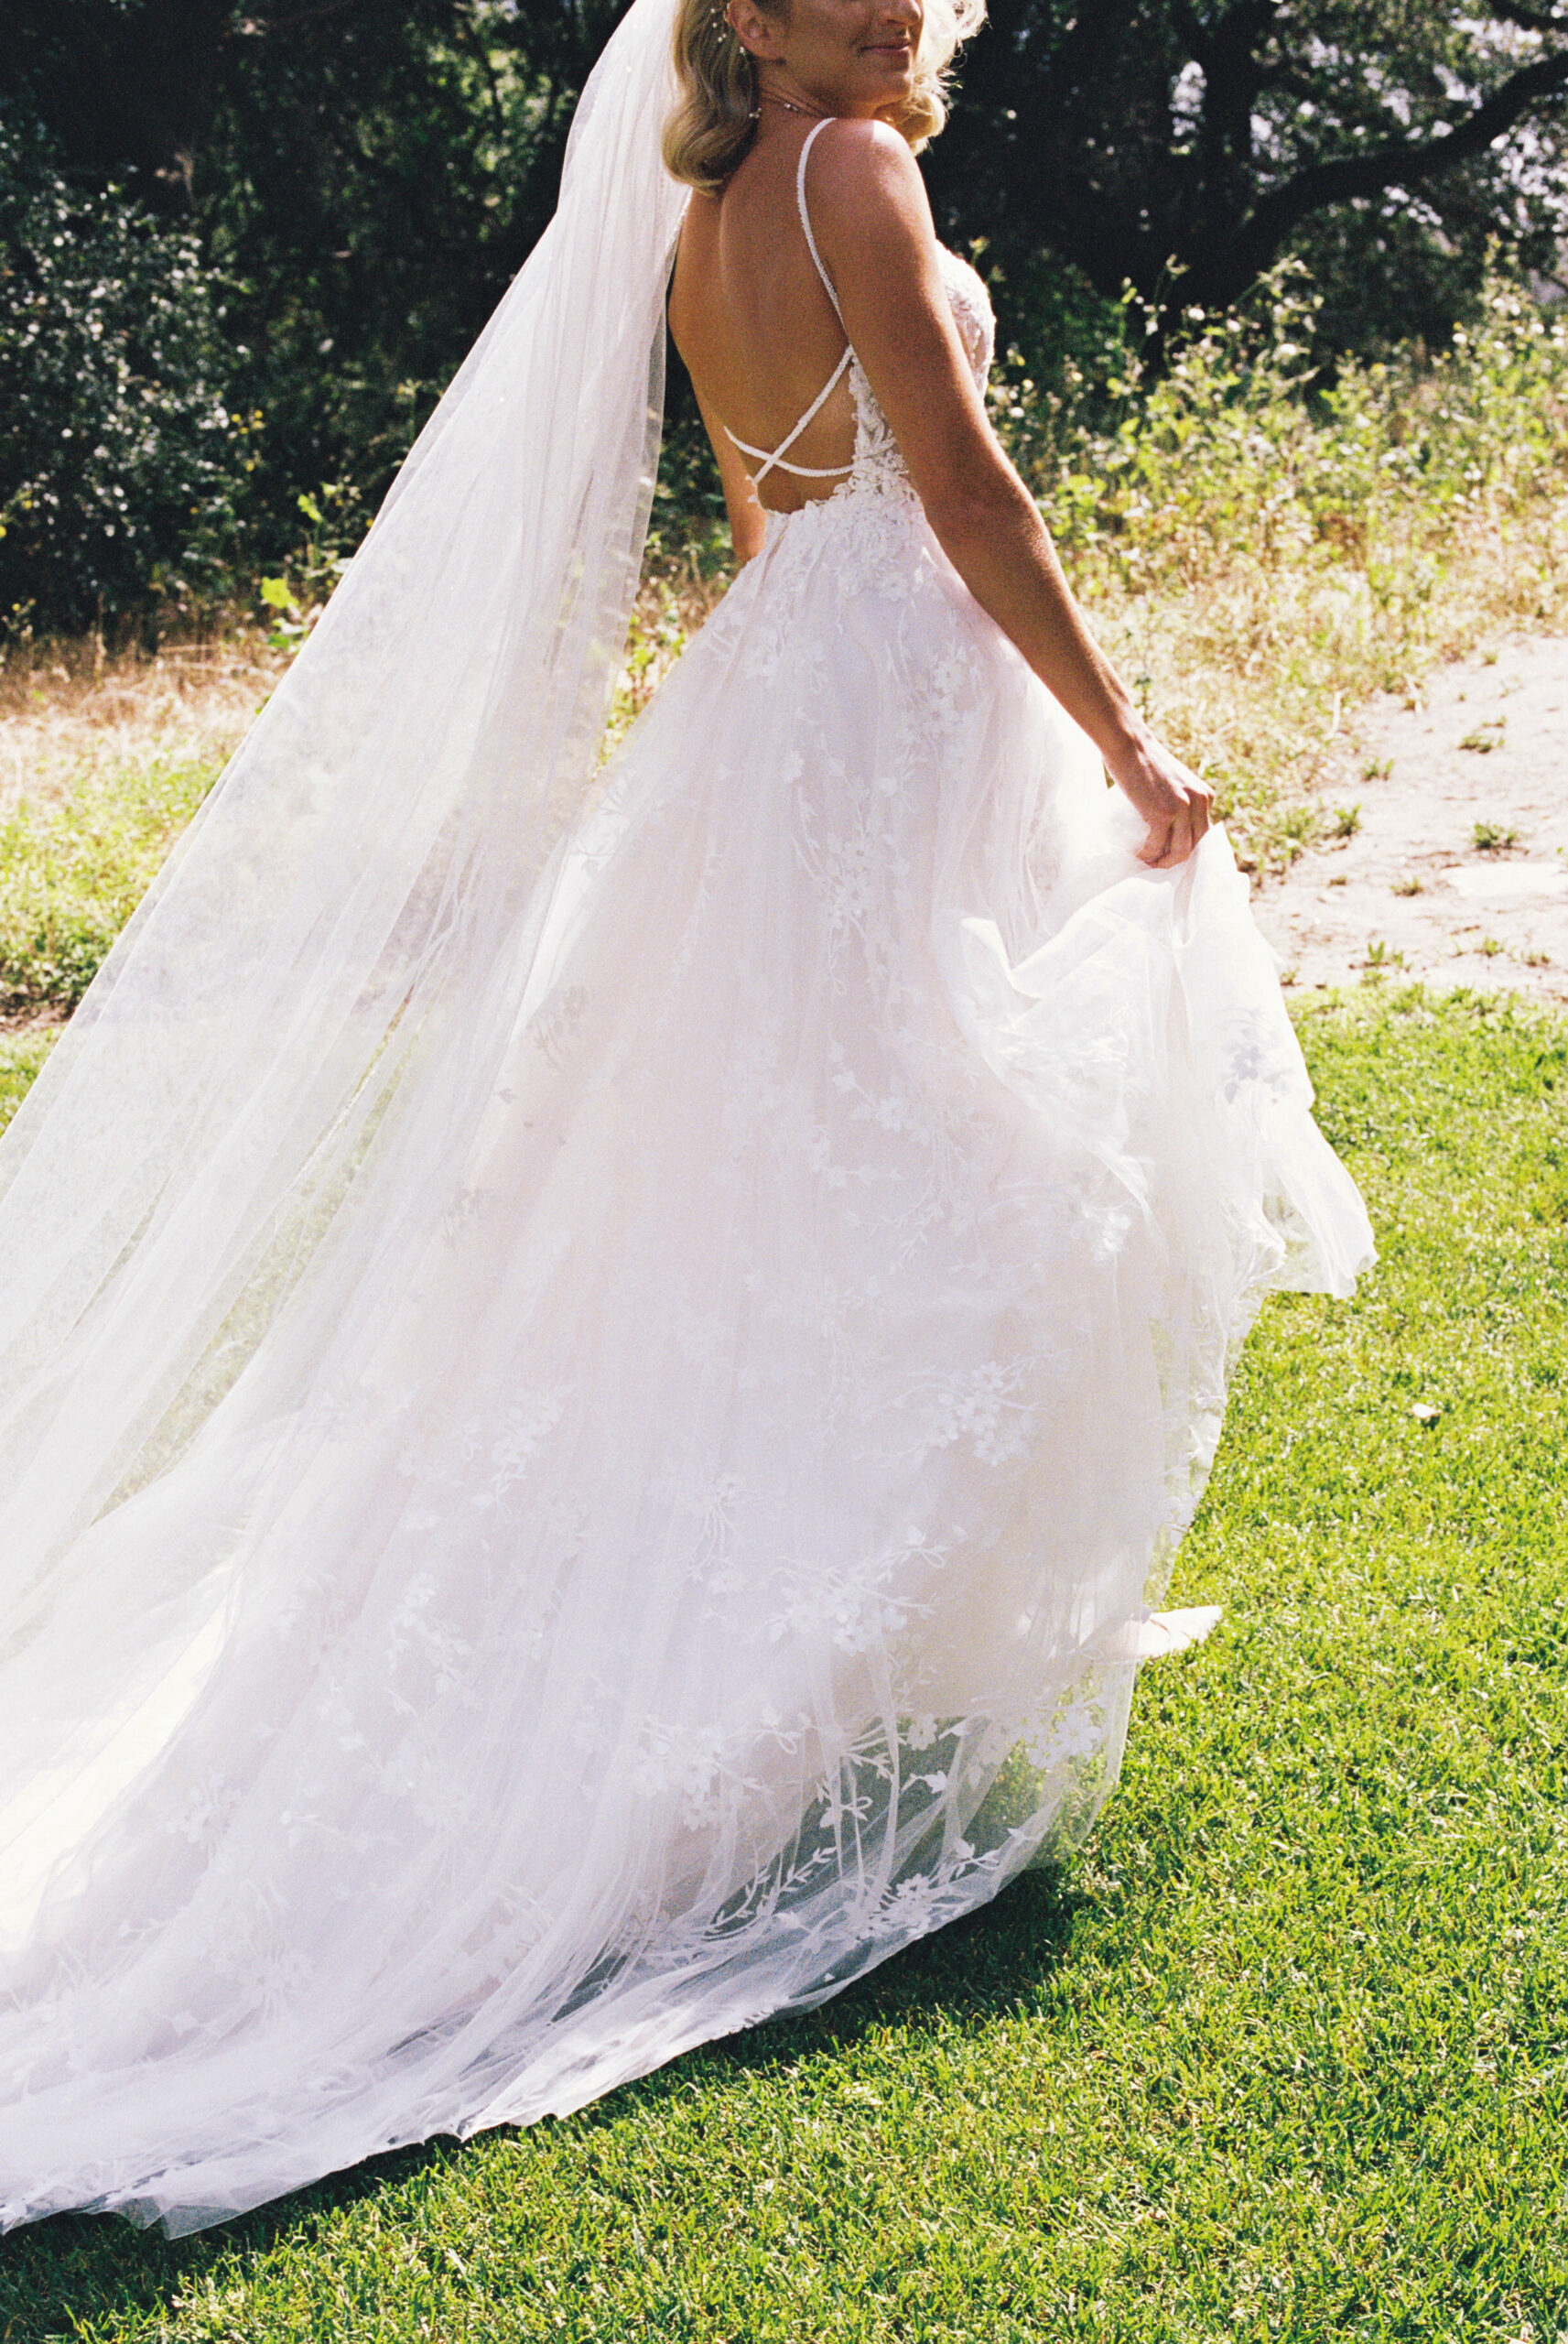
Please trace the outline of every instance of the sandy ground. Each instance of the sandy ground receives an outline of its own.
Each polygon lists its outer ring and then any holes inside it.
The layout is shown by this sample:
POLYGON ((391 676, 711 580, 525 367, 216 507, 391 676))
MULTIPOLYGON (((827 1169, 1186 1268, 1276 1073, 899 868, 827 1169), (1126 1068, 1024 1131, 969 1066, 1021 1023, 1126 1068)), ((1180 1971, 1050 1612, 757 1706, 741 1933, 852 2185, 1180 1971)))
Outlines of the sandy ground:
POLYGON ((1286 986, 1296 991, 1357 982, 1377 970, 1433 986, 1504 989, 1568 1006, 1568 638, 1538 636, 1506 639, 1495 649, 1433 673, 1415 704, 1387 698, 1371 703, 1353 720, 1350 781, 1333 792, 1323 808, 1331 826, 1338 808, 1359 807, 1353 830, 1302 855, 1282 880, 1265 880, 1254 890, 1254 915, 1280 958, 1286 986))

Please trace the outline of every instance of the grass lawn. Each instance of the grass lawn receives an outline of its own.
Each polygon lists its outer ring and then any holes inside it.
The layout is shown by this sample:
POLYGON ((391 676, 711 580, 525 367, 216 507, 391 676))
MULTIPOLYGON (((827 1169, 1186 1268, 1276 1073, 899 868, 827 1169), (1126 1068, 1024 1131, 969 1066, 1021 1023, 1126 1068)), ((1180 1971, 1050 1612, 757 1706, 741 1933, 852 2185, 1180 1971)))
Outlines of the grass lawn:
POLYGON ((697 2339, 821 2344, 944 2339, 1463 2339, 1539 2344, 1568 2335, 1568 1029, 1515 1005, 1368 991, 1302 1012, 1325 1127, 1367 1189, 1384 1257, 1354 1305, 1293 1297, 1273 1302, 1246 1351, 1221 1460, 1172 1599, 1223 1601, 1227 1620, 1207 1644, 1143 1674, 1124 1780, 1086 1855, 1065 1878, 1025 1880, 985 1913, 891 1963, 819 2013, 699 2053, 571 2121, 390 2158, 217 2232, 171 2244, 103 2219, 56 2219, 0 2244, 0 2339, 697 2339))

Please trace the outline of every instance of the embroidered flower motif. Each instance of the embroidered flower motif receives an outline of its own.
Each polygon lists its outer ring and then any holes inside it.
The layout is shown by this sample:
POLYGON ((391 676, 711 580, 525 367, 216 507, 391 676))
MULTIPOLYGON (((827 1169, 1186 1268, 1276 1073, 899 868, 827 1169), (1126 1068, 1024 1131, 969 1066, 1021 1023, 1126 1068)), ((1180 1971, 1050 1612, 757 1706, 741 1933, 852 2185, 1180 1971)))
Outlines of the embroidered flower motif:
POLYGON ((181 1804, 170 1815, 166 1829, 186 1839, 193 1845, 210 1852, 216 1847, 236 1800, 232 1788, 222 1777, 210 1769, 191 1786, 181 1804))
POLYGON ((547 1434, 559 1424, 573 1386, 559 1384, 547 1389, 522 1395, 507 1409, 498 1436, 490 1442, 489 1455, 492 1470, 487 1486, 474 1492, 470 1503, 479 1507, 500 1507, 509 1492, 524 1478, 535 1456, 547 1434))
POLYGON ((1016 1360, 1006 1364, 993 1360, 971 1370, 932 1374, 926 1384, 927 1395, 923 1412, 921 1454, 962 1443, 982 1462, 996 1466, 1024 1454, 1033 1411, 1015 1396, 1023 1378, 1027 1362, 1016 1360))

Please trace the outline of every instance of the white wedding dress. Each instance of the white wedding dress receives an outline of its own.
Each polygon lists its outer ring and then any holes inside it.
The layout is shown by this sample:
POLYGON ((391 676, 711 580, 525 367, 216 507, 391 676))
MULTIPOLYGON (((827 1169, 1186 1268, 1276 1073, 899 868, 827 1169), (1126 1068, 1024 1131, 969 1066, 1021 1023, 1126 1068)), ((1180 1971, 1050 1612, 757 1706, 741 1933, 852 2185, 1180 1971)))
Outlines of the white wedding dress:
MULTIPOLYGON (((854 467, 828 498, 767 524, 766 540, 636 725, 535 889, 513 954, 448 1050, 498 1035, 480 1107, 411 1182, 366 1125, 347 1238, 319 1244, 263 1336, 72 1534, 65 1597, 0 1673, 16 1798, 0 1914, 0 2207, 7 2222, 89 2205, 189 2230, 395 2144, 568 2111, 727 2030, 815 2002, 1083 1834, 1115 1781, 1144 1626, 1211 1464, 1235 1350, 1267 1287, 1348 1288, 1371 1249, 1359 1197, 1312 1123, 1306 1074, 1223 833, 1173 873, 1134 860, 1140 826, 1080 735, 964 587, 936 542, 859 365, 854 467), (69 1681, 73 1716, 53 1740, 38 1723, 69 1681)), ((979 379, 992 339, 981 282, 949 254, 948 294, 979 379)))

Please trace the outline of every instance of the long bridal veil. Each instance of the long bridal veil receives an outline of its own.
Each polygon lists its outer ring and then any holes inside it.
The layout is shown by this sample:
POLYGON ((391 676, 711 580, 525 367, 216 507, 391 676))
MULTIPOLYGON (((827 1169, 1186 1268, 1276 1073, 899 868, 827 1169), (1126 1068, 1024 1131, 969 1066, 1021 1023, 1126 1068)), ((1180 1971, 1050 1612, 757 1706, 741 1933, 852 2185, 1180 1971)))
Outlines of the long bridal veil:
POLYGON ((662 417, 663 292, 686 196, 661 167, 658 132, 672 98, 671 0, 637 0, 593 72, 576 116, 557 214, 425 429, 322 619, 83 1001, 0 1150, 0 1617, 10 1665, 0 1718, 0 1785, 32 1785, 12 1824, 37 1809, 42 1763, 79 1778, 93 1750, 140 1712, 222 1592, 201 1541, 144 1542, 134 1579, 84 1532, 184 1451, 285 1308, 307 1264, 326 1247, 395 1281, 402 1199, 415 1199, 488 1096, 547 889, 550 852, 592 776, 639 569, 662 417), (353 1209, 373 1177, 384 1200, 373 1223, 353 1209))

